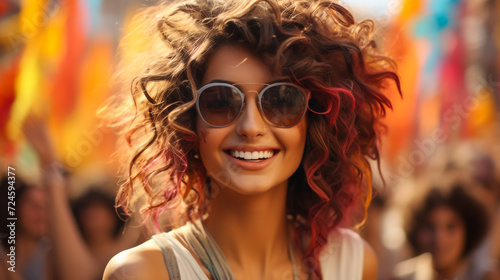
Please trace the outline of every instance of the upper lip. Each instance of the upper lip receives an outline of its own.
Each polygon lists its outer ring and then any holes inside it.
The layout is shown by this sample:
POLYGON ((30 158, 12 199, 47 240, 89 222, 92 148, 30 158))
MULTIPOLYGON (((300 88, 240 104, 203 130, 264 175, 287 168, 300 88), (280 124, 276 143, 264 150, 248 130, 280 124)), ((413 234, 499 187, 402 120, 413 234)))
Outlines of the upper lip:
POLYGON ((228 150, 247 151, 251 152, 255 151, 261 151, 276 150, 280 150, 280 149, 275 147, 269 146, 232 146, 230 147, 225 148, 222 150, 228 150))

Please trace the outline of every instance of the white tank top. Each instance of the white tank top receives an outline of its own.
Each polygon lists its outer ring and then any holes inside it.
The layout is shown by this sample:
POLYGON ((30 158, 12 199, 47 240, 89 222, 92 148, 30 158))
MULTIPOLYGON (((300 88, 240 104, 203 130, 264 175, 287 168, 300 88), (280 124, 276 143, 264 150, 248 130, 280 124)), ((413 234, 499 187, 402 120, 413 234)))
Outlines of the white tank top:
MULTIPOLYGON (((363 241, 359 235, 353 231, 348 229, 340 228, 335 230, 329 235, 327 243, 320 253, 319 258, 323 279, 328 280, 359 280, 362 278, 364 251, 363 241)), ((191 279, 208 280, 208 278, 190 252, 178 241, 171 234, 163 232, 152 237, 163 252, 165 263, 167 263, 167 259, 165 247, 170 245, 177 262, 181 279, 191 279)))

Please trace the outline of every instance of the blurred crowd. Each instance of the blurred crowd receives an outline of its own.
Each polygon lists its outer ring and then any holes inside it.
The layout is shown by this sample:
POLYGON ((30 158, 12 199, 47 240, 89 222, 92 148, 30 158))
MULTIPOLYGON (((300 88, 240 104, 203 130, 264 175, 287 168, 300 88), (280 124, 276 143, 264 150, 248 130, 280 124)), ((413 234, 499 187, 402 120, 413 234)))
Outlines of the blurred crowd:
MULTIPOLYGON (((35 182, 24 181, 22 177, 16 175, 14 184, 16 189, 11 197, 15 197, 13 210, 16 220, 14 239, 15 243, 9 242, 10 230, 6 223, 11 221, 7 211, 0 211, 0 228, 1 246, 0 251, 1 265, 0 279, 31 279, 35 280, 52 279, 80 279, 84 280, 101 279, 106 263, 117 253, 143 242, 141 224, 133 217, 125 218, 115 206, 114 193, 110 192, 116 184, 111 179, 96 185, 87 186, 84 191, 72 200, 68 193, 71 175, 54 155, 54 145, 44 122, 40 118, 30 115, 26 120, 23 126, 24 135, 36 152, 42 177, 35 182), (11 246, 15 246, 15 255, 14 262, 10 264, 11 246), (15 274, 7 269, 14 266, 15 274)), ((0 205, 7 207, 10 196, 5 195, 10 184, 7 174, 2 175, 0 205)))

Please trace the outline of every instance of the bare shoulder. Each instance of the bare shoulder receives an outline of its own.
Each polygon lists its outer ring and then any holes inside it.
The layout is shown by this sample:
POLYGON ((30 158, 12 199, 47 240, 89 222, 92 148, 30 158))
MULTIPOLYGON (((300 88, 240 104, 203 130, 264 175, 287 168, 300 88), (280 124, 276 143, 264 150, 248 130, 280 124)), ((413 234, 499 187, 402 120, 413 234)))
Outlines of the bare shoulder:
POLYGON ((156 244, 151 239, 142 244, 121 252, 114 256, 107 265, 104 273, 103 280, 126 280, 130 279, 137 280, 146 279, 157 280, 155 279, 162 280, 169 279, 168 273, 164 265, 163 256, 161 251, 156 244))
POLYGON ((376 280, 377 278, 378 266, 378 260, 374 250, 373 249, 365 240, 363 240, 364 246, 363 272, 363 276, 362 279, 365 280, 376 280))

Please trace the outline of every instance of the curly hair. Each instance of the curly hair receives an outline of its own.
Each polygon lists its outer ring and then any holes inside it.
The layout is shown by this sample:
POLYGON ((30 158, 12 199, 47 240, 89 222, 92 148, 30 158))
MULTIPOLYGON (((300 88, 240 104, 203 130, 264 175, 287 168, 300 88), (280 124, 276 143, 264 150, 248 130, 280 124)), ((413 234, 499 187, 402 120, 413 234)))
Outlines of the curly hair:
MULTIPOLYGON (((335 2, 316 0, 259 0, 245 1, 193 0, 179 3, 164 3, 143 10, 135 19, 135 34, 125 38, 139 50, 124 57, 117 77, 121 83, 131 87, 132 98, 118 97, 105 109, 119 125, 125 125, 121 131, 127 142, 121 154, 129 157, 128 173, 117 197, 119 205, 128 209, 136 192, 145 192, 148 201, 142 213, 156 222, 163 211, 179 210, 174 226, 180 226, 185 221, 200 218, 207 210, 206 171, 200 160, 193 156, 198 146, 195 109, 196 91, 200 86, 208 58, 220 45, 230 43, 245 46, 260 58, 275 74, 287 76, 295 83, 311 91, 311 98, 307 115, 308 122, 306 143, 301 166, 290 178, 287 199, 287 211, 294 217, 305 221, 297 231, 297 235, 305 231, 312 237, 304 254, 318 266, 318 255, 330 231, 348 217, 349 209, 361 202, 365 211, 371 197, 371 172, 367 158, 379 160, 378 141, 382 126, 379 121, 391 106, 390 100, 383 94, 383 90, 395 84, 400 95, 400 83, 392 60, 378 54, 372 35, 374 26, 371 20, 356 22, 348 10, 335 2)), ((316 275, 321 277, 317 268, 316 275)))

